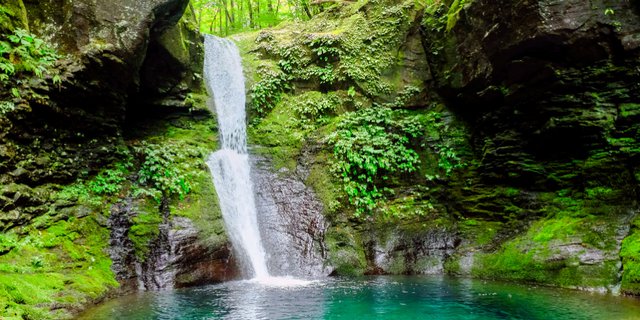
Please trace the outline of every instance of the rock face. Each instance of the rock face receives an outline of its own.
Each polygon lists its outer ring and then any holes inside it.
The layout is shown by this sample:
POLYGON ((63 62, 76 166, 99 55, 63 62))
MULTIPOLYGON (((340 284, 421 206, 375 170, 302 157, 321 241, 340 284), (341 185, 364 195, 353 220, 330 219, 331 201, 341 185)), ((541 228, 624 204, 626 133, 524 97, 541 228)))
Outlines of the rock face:
MULTIPOLYGON (((312 174, 305 182, 313 187, 322 201, 329 226, 325 235, 328 260, 338 274, 387 273, 450 273, 616 292, 639 293, 638 204, 640 172, 638 111, 640 107, 640 22, 638 1, 472 1, 443 1, 422 6, 383 0, 374 4, 341 4, 303 25, 264 31, 246 45, 247 61, 260 75, 251 93, 267 102, 252 105, 256 110, 254 141, 270 147, 275 164, 292 168, 286 157, 310 164, 312 174), (420 168, 410 174, 385 175, 377 188, 388 198, 376 201, 377 210, 365 218, 354 218, 344 189, 354 188, 331 173, 335 167, 331 132, 343 125, 357 132, 343 112, 382 106, 406 110, 427 120, 424 135, 414 147, 420 158, 420 168), (260 87, 270 87, 276 94, 262 97, 260 87), (310 157, 300 150, 312 150, 310 157)), ((348 165, 356 166, 374 153, 394 152, 372 144, 364 153, 354 149, 348 165)), ((362 123, 381 121, 372 116, 362 123)))
MULTIPOLYGON (((543 216, 548 227, 553 219, 565 219, 564 224, 570 224, 567 212, 588 217, 579 221, 586 228, 576 234, 567 229, 567 239, 554 239, 548 244, 525 239, 535 237, 535 230, 517 241, 520 252, 552 252, 549 256, 535 258, 533 264, 556 264, 548 270, 584 269, 584 277, 603 278, 609 287, 619 281, 621 241, 627 236, 631 222, 637 213, 639 158, 637 115, 639 92, 640 21, 636 5, 632 2, 532 1, 471 1, 461 10, 456 23, 445 36, 428 33, 424 43, 430 49, 444 43, 441 51, 425 50, 440 53, 428 57, 438 91, 446 98, 455 114, 467 121, 472 129, 472 145, 479 160, 475 185, 462 193, 468 199, 455 206, 463 215, 481 217, 515 206, 522 209, 514 211, 524 219, 543 216), (505 203, 490 195, 485 187, 490 185, 508 186, 528 191, 505 203), (544 192, 557 192, 555 208, 545 205, 544 192), (607 235, 605 239, 590 242, 588 229, 607 235), (576 206, 569 205, 570 198, 579 199, 576 206), (483 207, 468 198, 482 199, 483 207), (610 271, 596 272, 594 265, 610 271)), ((558 280, 565 285, 580 286, 580 281, 558 280)), ((582 271, 574 271, 579 278, 582 271)))
POLYGON ((8 293, 1 298, 10 304, 0 312, 0 317, 68 318, 71 310, 77 310, 115 291, 119 281, 124 290, 169 288, 221 281, 234 276, 220 215, 215 206, 215 193, 204 163, 204 155, 215 147, 215 123, 203 103, 201 38, 193 26, 193 18, 185 13, 187 0, 100 1, 12 0, 2 4, 3 10, 8 7, 11 14, 0 13, 0 29, 2 40, 16 28, 28 29, 44 40, 62 56, 51 68, 56 72, 39 77, 24 73, 8 82, 19 90, 21 97, 13 96, 4 83, 0 84, 0 102, 15 106, 0 113, 0 230, 16 244, 0 253, 0 262, 33 269, 29 259, 41 259, 32 282, 21 287, 41 290, 50 283, 41 279, 54 278, 64 282, 47 297, 24 304, 19 296, 29 293, 8 293), (191 179, 187 198, 156 190, 155 194, 141 192, 150 188, 140 177, 149 151, 158 157, 150 161, 169 161, 182 151, 182 169, 191 179), (54 239, 49 246, 32 247, 29 239, 44 233, 54 239), (32 249, 20 262, 13 257, 26 246, 32 249), (150 199, 164 203, 164 207, 148 205, 150 199), (89 283, 89 286, 68 286, 74 283, 89 283))
POLYGON ((165 215, 162 222, 159 226, 158 236, 149 244, 151 248, 142 260, 136 257, 134 246, 128 235, 132 226, 132 219, 138 214, 136 205, 132 203, 130 198, 113 206, 109 220, 109 226, 111 230, 110 256, 113 262, 112 269, 124 292, 169 289, 223 281, 234 279, 239 275, 232 258, 228 246, 209 246, 204 242, 200 233, 191 220, 183 217, 172 217, 165 215))
POLYGON ((188 84, 198 89, 199 83, 188 60, 192 58, 198 62, 198 48, 183 46, 181 51, 165 49, 161 44, 174 33, 185 35, 179 40, 198 42, 197 36, 188 33, 177 21, 182 17, 187 1, 133 1, 108 2, 80 1, 69 2, 47 1, 25 1, 26 16, 33 31, 49 41, 67 57, 59 64, 62 83, 56 87, 37 85, 31 89, 45 98, 21 103, 15 112, 6 115, 9 121, 4 128, 0 171, 4 182, 14 181, 32 186, 49 182, 62 183, 73 182, 82 171, 94 172, 100 165, 114 160, 112 147, 118 144, 128 117, 144 106, 140 97, 157 102, 172 94, 174 100, 185 101, 188 84), (171 73, 154 79, 144 74, 149 68, 164 69, 171 73), (158 78, 176 88, 172 91, 156 83, 158 78), (149 87, 158 88, 162 93, 140 90, 149 87), (181 56, 170 61, 171 54, 181 56), (41 124, 46 118, 46 125, 41 124), (53 165, 57 170, 50 170, 53 165))
POLYGON ((252 168, 252 179, 257 196, 256 203, 259 214, 259 221, 263 243, 268 254, 267 265, 272 275, 279 276, 292 276, 304 278, 310 278, 328 275, 332 271, 329 266, 325 266, 326 252, 324 235, 328 225, 322 213, 323 207, 311 189, 304 184, 304 178, 302 172, 292 175, 285 172, 273 172, 271 163, 262 157, 254 156, 251 162, 252 168))
POLYGON ((369 260, 371 265, 367 273, 374 274, 441 274, 445 273, 444 265, 448 258, 455 253, 460 240, 459 236, 454 232, 445 228, 427 228, 420 230, 409 230, 399 227, 394 228, 386 228, 382 230, 375 230, 370 233, 374 235, 367 243, 365 239, 365 248, 368 248, 369 260))

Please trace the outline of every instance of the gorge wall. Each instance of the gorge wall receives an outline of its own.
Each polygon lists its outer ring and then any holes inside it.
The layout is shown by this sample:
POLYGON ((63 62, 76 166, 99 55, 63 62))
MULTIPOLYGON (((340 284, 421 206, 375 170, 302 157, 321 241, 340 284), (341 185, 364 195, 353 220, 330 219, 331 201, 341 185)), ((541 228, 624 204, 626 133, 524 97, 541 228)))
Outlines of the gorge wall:
MULTIPOLYGON (((47 63, 46 56, 37 52, 11 61, 17 70, 0 83, 0 223, 0 316, 30 319, 67 318, 90 303, 130 290, 170 288, 224 280, 236 276, 214 189, 203 157, 216 147, 216 125, 205 104, 206 98, 202 83, 202 38, 194 29, 193 18, 185 9, 188 1, 163 0, 143 1, 30 1, 13 0, 1 5, 2 41, 14 50, 34 48, 55 57, 53 63, 47 63), (27 62, 39 66, 40 74, 30 71, 27 62)), ((3 57, 13 57, 3 51, 3 57)))
POLYGON ((638 141, 639 31, 637 3, 597 1, 472 1, 369 1, 337 5, 308 22, 286 24, 273 29, 234 37, 244 49, 253 115, 251 133, 258 152, 270 157, 277 169, 293 172, 302 168, 310 172, 306 180, 322 202, 329 226, 325 233, 328 263, 335 268, 334 274, 454 274, 537 283, 582 289, 638 294, 638 141))
MULTIPOLYGON (((308 22, 288 22, 276 28, 233 36, 242 51, 249 91, 250 134, 255 180, 263 182, 258 204, 271 214, 263 218, 268 230, 284 230, 285 236, 270 243, 274 248, 286 243, 304 254, 292 256, 286 250, 274 252, 269 265, 303 276, 311 274, 453 274, 640 295, 640 219, 638 215, 640 88, 640 9, 637 1, 410 1, 370 0, 337 3, 308 22), (315 262, 310 267, 298 268, 304 258, 315 262)), ((0 83, 0 317, 67 318, 85 305, 128 290, 169 288, 227 280, 236 276, 213 185, 203 158, 217 148, 216 123, 207 110, 202 80, 202 38, 194 30, 186 0, 166 0, 94 2, 8 0, 0 12, 1 42, 11 35, 45 40, 59 56, 39 75, 23 69, 0 83)))

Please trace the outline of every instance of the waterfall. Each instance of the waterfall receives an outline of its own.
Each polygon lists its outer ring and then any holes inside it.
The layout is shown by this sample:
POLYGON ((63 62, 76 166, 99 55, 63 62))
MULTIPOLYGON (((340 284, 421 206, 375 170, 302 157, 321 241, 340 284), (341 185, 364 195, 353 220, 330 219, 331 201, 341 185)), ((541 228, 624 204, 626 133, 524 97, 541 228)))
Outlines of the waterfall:
POLYGON ((209 93, 212 97, 218 119, 221 148, 207 159, 207 164, 210 169, 218 195, 225 225, 235 252, 239 259, 244 275, 260 279, 269 278, 265 255, 258 226, 256 208, 250 172, 249 157, 247 151, 245 113, 245 88, 239 51, 235 44, 229 40, 207 35, 205 39, 205 54, 204 75, 209 93))

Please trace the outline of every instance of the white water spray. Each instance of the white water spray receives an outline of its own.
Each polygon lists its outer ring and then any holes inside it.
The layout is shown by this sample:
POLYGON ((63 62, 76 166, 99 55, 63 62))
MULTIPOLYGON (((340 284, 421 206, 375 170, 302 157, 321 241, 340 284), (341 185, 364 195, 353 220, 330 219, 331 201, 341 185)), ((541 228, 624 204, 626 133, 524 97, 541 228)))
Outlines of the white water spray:
POLYGON ((265 250, 263 246, 258 225, 256 203, 251 178, 249 158, 247 151, 245 114, 245 88, 240 55, 237 47, 229 40, 207 35, 205 39, 205 57, 204 74, 209 95, 213 97, 213 103, 218 120, 221 149, 210 155, 207 162, 213 177, 227 231, 241 266, 243 274, 248 277, 254 276, 250 282, 268 286, 286 287, 307 285, 314 282, 285 277, 271 277, 267 267, 265 250))
POLYGON ((212 97, 218 119, 221 149, 210 156, 207 163, 213 176, 214 183, 219 198, 225 224, 235 251, 238 256, 245 275, 260 279, 269 278, 265 257, 265 251, 262 245, 257 222, 257 215, 252 184, 250 176, 250 169, 246 143, 245 104, 245 89, 239 52, 234 43, 229 40, 206 35, 205 42, 205 58, 204 73, 209 93, 212 97))

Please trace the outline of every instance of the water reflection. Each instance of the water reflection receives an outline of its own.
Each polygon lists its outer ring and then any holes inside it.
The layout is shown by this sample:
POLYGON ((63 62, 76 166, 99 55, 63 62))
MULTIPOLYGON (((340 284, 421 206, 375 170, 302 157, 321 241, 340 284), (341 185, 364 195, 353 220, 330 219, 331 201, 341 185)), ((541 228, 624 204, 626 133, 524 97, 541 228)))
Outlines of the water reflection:
POLYGON ((112 301, 87 312, 79 319, 239 319, 470 319, 640 319, 640 301, 635 299, 519 285, 440 277, 371 277, 359 279, 331 279, 295 285, 275 286, 253 281, 241 281, 185 290, 141 294, 112 301))

